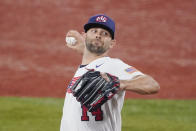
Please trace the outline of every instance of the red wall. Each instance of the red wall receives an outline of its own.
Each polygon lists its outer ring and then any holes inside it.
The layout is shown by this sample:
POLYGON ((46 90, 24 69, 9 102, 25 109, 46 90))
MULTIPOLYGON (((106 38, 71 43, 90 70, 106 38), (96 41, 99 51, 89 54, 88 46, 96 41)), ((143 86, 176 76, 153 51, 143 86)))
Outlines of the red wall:
POLYGON ((128 92, 127 97, 136 98, 158 98, 181 99, 196 99, 196 41, 196 0, 138 0, 125 0, 121 1, 117 0, 104 0, 83 2, 85 1, 60 0, 56 1, 52 0, 34 0, 30 1, 20 0, 16 1, 8 0, 0 1, 0 93, 1 96, 41 96, 64 97, 66 87, 71 79, 77 67, 81 60, 81 56, 65 47, 64 39, 66 32, 70 29, 75 29, 83 32, 83 26, 90 16, 99 13, 104 13, 112 17, 116 22, 116 31, 117 46, 109 53, 113 57, 117 57, 129 64, 134 66, 143 72, 152 76, 161 84, 161 91, 157 95, 147 96, 143 96, 128 92))

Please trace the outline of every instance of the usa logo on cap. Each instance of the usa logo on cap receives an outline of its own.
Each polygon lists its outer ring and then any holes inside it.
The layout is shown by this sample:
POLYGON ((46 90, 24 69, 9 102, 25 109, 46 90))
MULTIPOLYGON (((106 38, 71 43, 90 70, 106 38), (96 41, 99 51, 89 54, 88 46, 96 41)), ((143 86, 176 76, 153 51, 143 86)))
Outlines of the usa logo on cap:
POLYGON ((107 22, 107 18, 104 16, 98 16, 96 19, 97 22, 107 22))
POLYGON ((92 16, 84 26, 84 29, 86 33, 90 28, 94 28, 96 27, 106 29, 111 35, 112 39, 114 39, 115 27, 115 22, 109 17, 103 14, 97 14, 99 15, 92 16))

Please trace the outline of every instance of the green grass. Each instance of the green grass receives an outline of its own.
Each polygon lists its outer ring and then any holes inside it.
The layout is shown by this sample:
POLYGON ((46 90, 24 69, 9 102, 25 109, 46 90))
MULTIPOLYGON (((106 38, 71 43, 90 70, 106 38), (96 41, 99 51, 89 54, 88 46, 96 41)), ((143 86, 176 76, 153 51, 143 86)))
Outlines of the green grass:
MULTIPOLYGON (((123 107, 122 116, 123 126, 122 131, 195 131, 196 127, 196 100, 126 100, 123 107)), ((60 122, 61 118, 64 99, 58 98, 24 98, 4 97, 0 97, 0 131, 59 131, 60 122)))
POLYGON ((124 105, 123 112, 122 111, 123 127, 123 131, 195 131, 196 129, 196 101, 194 100, 127 100, 124 105))
POLYGON ((0 131, 58 131, 59 129, 59 124, 60 122, 63 103, 64 99, 46 98, 12 98, 0 97, 0 131))

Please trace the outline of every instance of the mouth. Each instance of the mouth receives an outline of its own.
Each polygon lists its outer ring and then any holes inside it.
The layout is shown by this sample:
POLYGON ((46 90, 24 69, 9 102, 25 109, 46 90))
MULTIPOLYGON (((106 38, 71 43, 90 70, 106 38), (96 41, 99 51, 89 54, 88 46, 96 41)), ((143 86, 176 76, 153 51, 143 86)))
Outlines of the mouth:
POLYGON ((102 46, 104 44, 100 41, 96 40, 92 42, 94 43, 93 44, 97 46, 102 46))

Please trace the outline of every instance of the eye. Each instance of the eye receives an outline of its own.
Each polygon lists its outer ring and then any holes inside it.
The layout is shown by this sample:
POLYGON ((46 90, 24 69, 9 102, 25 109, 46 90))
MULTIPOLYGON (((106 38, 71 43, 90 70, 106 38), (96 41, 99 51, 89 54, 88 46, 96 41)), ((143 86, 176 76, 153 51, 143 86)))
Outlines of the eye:
POLYGON ((96 33, 96 30, 94 29, 91 30, 92 33, 96 33))
POLYGON ((102 32, 102 33, 104 36, 108 36, 109 35, 108 32, 104 32, 106 31, 102 32))

